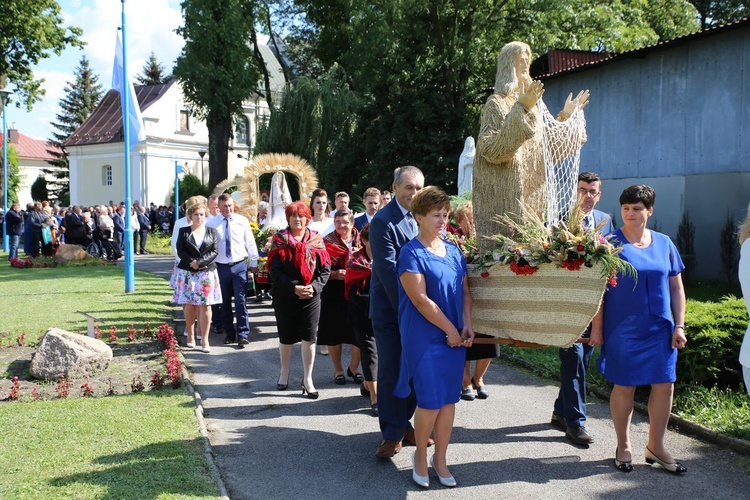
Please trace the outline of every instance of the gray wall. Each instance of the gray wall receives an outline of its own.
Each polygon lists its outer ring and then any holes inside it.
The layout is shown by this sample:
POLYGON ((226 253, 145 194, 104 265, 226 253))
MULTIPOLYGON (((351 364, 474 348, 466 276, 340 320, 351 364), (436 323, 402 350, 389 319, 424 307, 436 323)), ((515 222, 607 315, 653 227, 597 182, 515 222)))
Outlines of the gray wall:
POLYGON ((721 272, 719 253, 720 232, 729 214, 739 223, 744 219, 750 199, 750 44, 750 24, 733 30, 706 34, 683 43, 651 50, 634 57, 555 77, 546 80, 544 99, 553 115, 561 108, 568 93, 587 88, 591 91, 590 103, 586 110, 588 141, 581 153, 581 171, 597 171, 604 180, 603 196, 597 208, 614 214, 620 226, 618 197, 623 188, 636 183, 653 185, 657 193, 654 215, 662 231, 674 239, 683 211, 687 210, 696 228, 697 274, 704 277, 718 277, 721 272))

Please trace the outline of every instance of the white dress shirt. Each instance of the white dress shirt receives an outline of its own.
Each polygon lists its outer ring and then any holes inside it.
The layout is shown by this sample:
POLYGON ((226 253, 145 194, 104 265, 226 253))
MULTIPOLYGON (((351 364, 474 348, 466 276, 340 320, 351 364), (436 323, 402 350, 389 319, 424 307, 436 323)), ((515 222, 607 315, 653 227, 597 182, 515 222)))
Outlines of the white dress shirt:
POLYGON ((218 253, 215 262, 221 264, 229 264, 250 258, 250 267, 257 267, 258 259, 259 256, 253 233, 247 218, 234 212, 229 219, 229 225, 231 236, 231 256, 226 256, 226 247, 225 230, 227 226, 225 222, 226 218, 220 215, 216 216, 209 221, 206 226, 216 229, 218 242, 218 253))

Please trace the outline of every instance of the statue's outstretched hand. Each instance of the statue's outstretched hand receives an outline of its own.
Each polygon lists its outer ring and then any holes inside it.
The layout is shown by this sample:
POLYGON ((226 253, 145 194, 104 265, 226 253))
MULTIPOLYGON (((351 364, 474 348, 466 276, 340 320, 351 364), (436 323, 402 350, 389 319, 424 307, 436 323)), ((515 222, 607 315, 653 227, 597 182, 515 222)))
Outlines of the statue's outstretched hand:
POLYGON ((568 117, 572 115, 577 106, 582 110, 586 107, 589 101, 589 90, 587 89, 579 92, 575 99, 572 98, 572 93, 569 94, 567 98, 563 109, 563 113, 568 117))
POLYGON ((525 82, 520 84, 519 91, 520 89, 518 101, 527 111, 532 109, 541 98, 544 92, 543 84, 540 82, 535 80, 528 83, 525 82))

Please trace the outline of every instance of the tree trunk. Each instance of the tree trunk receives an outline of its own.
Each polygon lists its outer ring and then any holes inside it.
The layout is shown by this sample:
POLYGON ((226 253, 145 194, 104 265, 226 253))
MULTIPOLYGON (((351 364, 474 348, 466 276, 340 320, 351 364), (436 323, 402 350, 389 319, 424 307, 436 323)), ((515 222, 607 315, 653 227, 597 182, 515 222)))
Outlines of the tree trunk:
POLYGON ((208 185, 211 191, 218 184, 228 178, 228 146, 232 128, 232 121, 231 116, 224 116, 218 113, 209 113, 206 121, 209 135, 209 144, 208 148, 209 160, 209 180, 208 185))

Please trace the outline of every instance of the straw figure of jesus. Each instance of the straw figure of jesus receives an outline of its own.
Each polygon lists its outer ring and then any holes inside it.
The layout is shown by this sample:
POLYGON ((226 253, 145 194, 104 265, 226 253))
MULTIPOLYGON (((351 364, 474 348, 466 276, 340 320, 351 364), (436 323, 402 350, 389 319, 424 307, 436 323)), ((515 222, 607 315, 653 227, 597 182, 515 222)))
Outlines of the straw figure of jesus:
MULTIPOLYGON (((531 79, 529 72, 531 49, 527 44, 515 41, 507 44, 499 51, 494 92, 488 99, 483 109, 474 165, 472 198, 480 253, 491 251, 493 243, 481 237, 503 232, 492 220, 496 215, 519 216, 524 205, 544 219, 546 195, 546 182, 543 143, 545 139, 545 123, 537 106, 544 92, 542 83, 531 79)), ((589 91, 579 91, 574 99, 570 93, 563 108, 557 117, 557 122, 565 122, 577 108, 582 109, 588 104, 589 91)), ((576 146, 579 150, 586 139, 584 134, 576 146)))

